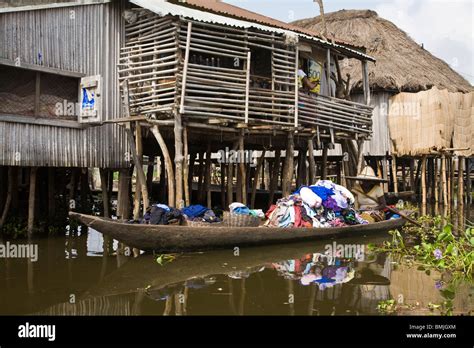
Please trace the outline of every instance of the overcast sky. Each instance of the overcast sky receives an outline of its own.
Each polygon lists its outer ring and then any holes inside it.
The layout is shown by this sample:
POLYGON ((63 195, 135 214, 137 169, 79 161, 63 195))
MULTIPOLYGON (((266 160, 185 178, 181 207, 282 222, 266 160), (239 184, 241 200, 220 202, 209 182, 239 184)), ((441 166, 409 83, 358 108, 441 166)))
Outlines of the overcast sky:
MULTIPOLYGON (((391 21, 407 33, 419 44, 423 43, 425 48, 438 57, 444 60, 455 70, 467 79, 472 85, 474 82, 474 0, 324 0, 325 12, 331 12, 343 9, 373 9, 382 17, 391 21)), ((312 0, 224 0, 225 2, 287 22, 299 19, 317 16, 319 12, 319 6, 312 0)))

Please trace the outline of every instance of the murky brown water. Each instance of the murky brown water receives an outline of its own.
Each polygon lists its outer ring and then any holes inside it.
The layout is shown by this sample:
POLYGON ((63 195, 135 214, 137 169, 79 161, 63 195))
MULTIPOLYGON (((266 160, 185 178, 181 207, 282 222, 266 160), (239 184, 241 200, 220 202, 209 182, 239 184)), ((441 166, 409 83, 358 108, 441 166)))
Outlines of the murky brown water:
MULTIPOLYGON (((96 315, 323 315, 378 314, 377 303, 393 298, 416 306, 415 310, 402 311, 398 314, 430 314, 427 304, 441 302, 442 298, 435 285, 440 275, 428 275, 413 268, 398 266, 388 256, 371 254, 367 251, 367 243, 381 243, 386 236, 370 237, 242 249, 237 257, 232 250, 226 250, 178 255, 173 261, 162 265, 158 264, 154 255, 142 255, 136 258, 119 255, 103 256, 103 239, 100 233, 90 230, 82 235, 60 237, 38 240, 39 254, 36 262, 12 258, 0 259, 0 314, 96 315), (359 249, 358 258, 323 257, 333 242, 359 249)), ((454 302, 454 313, 468 314, 474 310, 473 284, 462 284, 458 290, 454 302)))

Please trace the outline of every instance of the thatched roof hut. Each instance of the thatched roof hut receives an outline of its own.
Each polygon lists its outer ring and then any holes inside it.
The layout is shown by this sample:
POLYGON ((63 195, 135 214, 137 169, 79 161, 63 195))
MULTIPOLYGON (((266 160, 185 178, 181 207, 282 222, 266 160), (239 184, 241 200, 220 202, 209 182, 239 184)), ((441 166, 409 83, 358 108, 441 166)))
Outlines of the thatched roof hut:
MULTIPOLYGON (((363 46, 367 49, 366 53, 376 58, 376 64, 369 64, 369 78, 372 91, 380 89, 387 91, 391 90, 395 92, 416 92, 429 89, 434 86, 440 89, 447 89, 451 92, 469 92, 474 90, 473 86, 466 80, 452 69, 447 63, 433 55, 417 43, 406 33, 391 22, 378 16, 377 12, 370 10, 339 10, 325 15, 329 38, 350 42, 358 46, 363 46)), ((344 74, 349 73, 353 79, 352 88, 356 90, 362 89, 361 70, 360 64, 350 62, 344 66, 344 74)), ((322 33, 321 17, 317 17, 299 20, 291 24, 322 33)))

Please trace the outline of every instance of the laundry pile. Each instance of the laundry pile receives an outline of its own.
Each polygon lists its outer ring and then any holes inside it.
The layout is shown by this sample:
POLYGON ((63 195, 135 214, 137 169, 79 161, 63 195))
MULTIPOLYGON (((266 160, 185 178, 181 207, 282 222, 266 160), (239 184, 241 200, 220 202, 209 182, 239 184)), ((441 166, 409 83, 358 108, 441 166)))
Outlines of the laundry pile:
POLYGON ((286 279, 299 280, 301 284, 305 286, 313 283, 317 284, 320 290, 339 284, 347 282, 354 278, 355 272, 351 261, 334 257, 319 253, 314 253, 306 255, 300 259, 288 260, 272 264, 272 266, 278 273, 278 274, 286 279))
POLYGON ((191 205, 182 209, 181 211, 184 215, 188 221, 195 221, 211 223, 221 222, 221 219, 217 216, 213 210, 202 205, 196 204, 198 205, 191 205))
POLYGON ((164 204, 152 204, 147 210, 141 222, 144 224, 165 225, 176 223, 180 223, 183 218, 182 214, 180 210, 172 207, 170 207, 164 204))
POLYGON ((235 202, 229 205, 229 209, 230 213, 234 214, 243 215, 249 215, 260 218, 264 218, 266 216, 265 215, 261 209, 251 209, 242 203, 238 202, 235 202))
POLYGON ((320 180, 314 185, 301 187, 290 196, 279 199, 276 204, 271 206, 266 214, 267 220, 264 226, 285 228, 298 227, 340 227, 359 224, 368 224, 354 209, 355 198, 349 190, 328 180, 320 180))

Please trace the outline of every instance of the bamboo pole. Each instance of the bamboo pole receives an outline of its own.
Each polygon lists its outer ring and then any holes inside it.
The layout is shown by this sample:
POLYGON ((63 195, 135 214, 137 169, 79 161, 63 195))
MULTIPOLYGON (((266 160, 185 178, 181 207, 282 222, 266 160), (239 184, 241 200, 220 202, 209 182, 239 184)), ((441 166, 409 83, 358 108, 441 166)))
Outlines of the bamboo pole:
MULTIPOLYGON (((138 169, 139 164, 135 161, 135 166, 137 173, 135 188, 134 200, 133 213, 133 220, 138 221, 140 217, 140 208, 142 196, 142 191, 141 186, 142 188, 141 178, 139 174, 138 175, 139 167, 138 169)), ((142 136, 141 127, 137 121, 135 130, 136 132, 135 141, 135 145, 137 156, 141 164, 143 159, 142 136)), ((146 212, 144 209, 143 216, 146 212)), ((146 177, 145 182, 146 184, 146 177)))
MULTIPOLYGON (((393 153, 392 158, 391 165, 392 169, 392 173, 394 192, 397 193, 398 193, 398 187, 397 168, 397 162, 396 157, 393 153)), ((425 169, 426 171, 426 168, 425 169)))
POLYGON ((128 220, 129 216, 130 204, 130 194, 129 187, 130 179, 129 169, 120 169, 119 173, 118 192, 118 200, 117 215, 123 220, 128 220))
POLYGON ((410 189, 413 191, 415 191, 415 162, 414 158, 410 158, 410 189))
POLYGON ((471 159, 470 158, 466 158, 465 160, 466 176, 466 203, 468 203, 472 204, 473 201, 472 196, 472 189, 471 174, 471 170, 470 163, 471 159))
POLYGON ((280 165, 281 154, 281 150, 277 149, 279 150, 275 150, 275 156, 272 162, 271 175, 270 185, 269 196, 269 201, 268 205, 269 205, 273 204, 274 196, 276 190, 278 185, 278 180, 280 165))
POLYGON ((426 165, 427 159, 426 155, 423 155, 422 160, 421 171, 421 175, 422 195, 422 202, 423 206, 426 206, 427 200, 427 196, 426 177, 426 165))
POLYGON ((175 149, 175 160, 174 158, 175 166, 175 203, 177 208, 180 209, 184 207, 183 192, 183 141, 182 139, 183 133, 181 117, 181 114, 177 112, 174 113, 175 119, 174 131, 175 149))
POLYGON ((452 157, 450 157, 450 174, 449 183, 450 193, 449 191, 450 202, 454 202, 455 184, 455 169, 454 158, 452 157))
POLYGON ((246 176, 246 172, 245 159, 244 152, 245 154, 244 141, 244 130, 242 129, 240 134, 239 137, 239 145, 240 159, 239 163, 241 188, 241 201, 245 206, 247 203, 247 197, 246 176))
POLYGON ((441 157, 441 187, 443 195, 443 204, 447 205, 448 203, 448 199, 447 180, 447 163, 446 156, 443 154, 441 157))
POLYGON ((260 178, 260 174, 262 171, 262 167, 264 162, 265 156, 265 150, 262 150, 261 156, 259 158, 257 163, 255 177, 254 175, 252 186, 251 197, 251 201, 250 205, 254 210, 255 208, 255 202, 257 186, 260 178))
POLYGON ((193 22, 189 21, 187 27, 186 47, 185 50, 184 64, 182 73, 183 73, 182 79, 181 94, 179 113, 182 114, 184 113, 184 107, 186 91, 187 76, 188 70, 189 59, 190 49, 190 45, 192 29, 192 23, 193 22))
POLYGON ((322 167, 321 174, 321 178, 322 180, 326 180, 327 179, 328 171, 327 165, 328 149, 327 143, 324 143, 324 146, 322 150, 322 161, 321 165, 322 167))
POLYGON ((316 174, 315 171, 316 165, 314 157, 314 137, 312 137, 308 139, 308 145, 307 145, 309 165, 309 184, 312 185, 315 183, 315 178, 316 174))
POLYGON ((190 205, 190 201, 191 199, 190 195, 189 180, 189 171, 188 156, 189 158, 188 149, 188 136, 187 127, 185 123, 183 126, 183 147, 184 145, 183 154, 184 159, 183 166, 183 181, 184 189, 185 205, 188 206, 190 205))
POLYGON ((464 163, 464 159, 461 155, 458 158, 458 178, 457 197, 458 205, 462 206, 464 204, 463 195, 464 184, 463 179, 463 171, 464 173, 463 167, 464 163))
POLYGON ((439 187, 438 168, 438 158, 434 158, 433 161, 433 173, 434 171, 433 178, 433 191, 435 203, 438 204, 439 200, 439 187))
POLYGON ((287 144, 285 163, 282 181, 282 193, 283 197, 287 197, 291 192, 291 188, 293 179, 294 169, 294 141, 293 132, 291 131, 288 133, 287 144))
POLYGON ((36 167, 31 167, 30 170, 30 182, 29 187, 28 210, 28 218, 27 225, 28 237, 31 237, 33 233, 35 214, 36 193, 37 173, 38 168, 36 167))
POLYGON ((155 156, 149 156, 147 170, 146 177, 146 181, 147 189, 150 197, 151 199, 153 188, 153 180, 154 170, 155 156))
POLYGON ((206 206, 210 208, 212 207, 211 187, 212 181, 211 183, 212 171, 212 163, 211 154, 212 156, 211 147, 211 142, 209 141, 208 140, 206 153, 205 172, 205 182, 206 202, 206 206))
POLYGON ((168 188, 168 205, 174 207, 175 205, 175 193, 174 178, 173 167, 170 155, 166 144, 161 134, 157 125, 154 125, 151 130, 157 141, 159 145, 162 152, 167 176, 168 188))
POLYGON ((247 124, 249 120, 249 97, 250 81, 250 77, 251 57, 251 52, 250 49, 247 53, 247 58, 245 67, 246 71, 245 88, 245 99, 244 106, 245 104, 244 122, 247 124))

